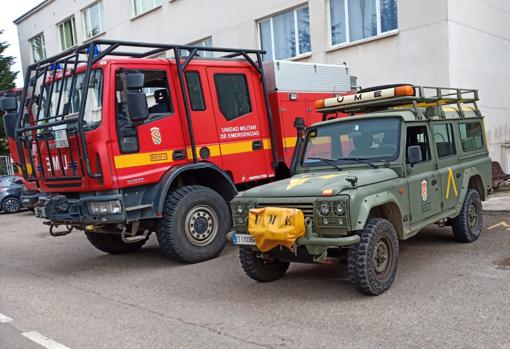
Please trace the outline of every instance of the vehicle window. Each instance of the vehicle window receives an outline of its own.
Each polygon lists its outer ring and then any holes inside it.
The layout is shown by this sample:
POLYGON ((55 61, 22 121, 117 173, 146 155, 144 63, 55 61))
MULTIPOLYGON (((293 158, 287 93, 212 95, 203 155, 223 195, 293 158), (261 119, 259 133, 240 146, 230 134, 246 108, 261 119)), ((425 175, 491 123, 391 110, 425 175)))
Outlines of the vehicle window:
POLYGON ((437 153, 439 158, 442 158, 454 155, 456 154, 456 150, 455 145, 453 134, 453 126, 450 124, 439 124, 437 125, 433 125, 433 133, 434 141, 436 145, 437 153))
MULTIPOLYGON (((416 145, 420 146, 422 154, 422 160, 423 162, 431 160, 430 149, 427 128, 426 126, 417 126, 413 127, 408 127, 407 130, 406 145, 406 149, 412 146, 416 146, 416 145)), ((407 151, 406 154, 406 161, 408 161, 407 158, 407 151)))
POLYGON ((483 132, 483 128, 480 122, 472 122, 468 123, 459 123, 460 135, 462 147, 465 152, 478 150, 484 148, 483 132))
POLYGON ((220 109, 226 119, 230 121, 242 116, 251 112, 252 110, 248 86, 247 80, 245 74, 217 74, 214 76, 218 100, 220 109))
POLYGON ((17 181, 16 179, 14 183, 18 185, 22 185, 23 183, 21 180, 17 179, 17 181))
POLYGON ((325 165, 323 159, 333 160, 339 164, 357 162, 352 158, 374 161, 393 160, 397 158, 399 153, 400 125, 400 121, 395 118, 380 119, 379 117, 373 119, 357 120, 335 123, 318 127, 308 133, 305 148, 305 155, 303 159, 303 165, 304 167, 325 165))
POLYGON ((191 108, 194 111, 202 111, 206 109, 204 100, 199 72, 195 71, 189 71, 185 73, 187 87, 190 100, 191 108))
MULTIPOLYGON (((147 98, 147 104, 149 108, 149 113, 153 116, 159 114, 169 114, 174 112, 171 100, 167 76, 165 71, 149 70, 138 70, 136 71, 144 74, 144 85, 143 90, 147 98)), ((121 95, 122 93, 122 84, 117 73, 116 91, 117 111, 117 115, 123 115, 123 108, 121 95)))

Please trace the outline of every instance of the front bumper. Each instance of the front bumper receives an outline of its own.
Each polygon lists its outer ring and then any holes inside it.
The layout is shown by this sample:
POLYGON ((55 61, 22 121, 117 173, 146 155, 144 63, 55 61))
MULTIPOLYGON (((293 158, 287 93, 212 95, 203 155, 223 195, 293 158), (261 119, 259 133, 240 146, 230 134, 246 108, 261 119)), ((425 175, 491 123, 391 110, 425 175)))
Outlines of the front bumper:
POLYGON ((36 207, 39 206, 39 201, 42 195, 40 192, 32 191, 24 191, 21 196, 20 198, 22 203, 25 208, 27 208, 31 209, 36 207))
POLYGON ((93 195, 81 197, 77 199, 69 198, 63 195, 57 195, 50 197, 43 196, 39 198, 39 207, 35 207, 35 213, 37 217, 47 219, 53 223, 60 224, 66 224, 83 226, 88 225, 98 225, 124 223, 126 220, 126 215, 125 206, 123 202, 121 193, 116 195, 109 195, 99 196, 93 195), (89 205, 90 202, 104 202, 118 200, 122 203, 122 209, 120 213, 116 214, 93 214, 90 212, 89 205))

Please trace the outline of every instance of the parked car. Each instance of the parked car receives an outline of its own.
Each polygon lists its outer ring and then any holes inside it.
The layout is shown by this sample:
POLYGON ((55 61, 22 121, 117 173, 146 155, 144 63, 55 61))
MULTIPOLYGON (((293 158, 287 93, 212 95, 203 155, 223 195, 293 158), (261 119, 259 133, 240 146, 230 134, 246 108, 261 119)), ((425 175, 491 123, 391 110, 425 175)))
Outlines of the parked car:
POLYGON ((5 176, 0 178, 0 207, 3 212, 10 213, 16 213, 20 211, 23 206, 20 198, 24 187, 22 181, 19 177, 13 176, 5 176))

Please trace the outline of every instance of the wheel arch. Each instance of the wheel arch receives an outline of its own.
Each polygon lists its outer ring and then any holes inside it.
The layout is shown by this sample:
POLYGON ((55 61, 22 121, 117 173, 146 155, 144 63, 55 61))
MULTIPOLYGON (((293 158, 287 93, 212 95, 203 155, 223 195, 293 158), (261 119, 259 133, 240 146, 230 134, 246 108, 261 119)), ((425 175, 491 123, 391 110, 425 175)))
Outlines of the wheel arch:
POLYGON ((483 180, 479 174, 478 174, 471 176, 469 179, 468 185, 468 189, 472 189, 476 190, 480 194, 480 198, 484 201, 486 200, 486 192, 484 188, 483 180))
POLYGON ((230 176, 218 167, 213 164, 205 162, 200 162, 194 164, 184 165, 170 169, 161 179, 155 200, 156 208, 156 212, 162 212, 166 196, 173 189, 188 185, 201 185, 209 188, 219 193, 224 198, 227 203, 237 194, 237 189, 233 181, 230 176))
POLYGON ((388 220, 394 227, 397 233, 399 239, 403 240, 405 237, 405 233, 403 221, 402 210, 393 194, 389 192, 385 192, 366 197, 363 201, 360 206, 359 214, 355 223, 356 223, 353 230, 360 230, 364 228, 369 218, 382 218, 388 220))

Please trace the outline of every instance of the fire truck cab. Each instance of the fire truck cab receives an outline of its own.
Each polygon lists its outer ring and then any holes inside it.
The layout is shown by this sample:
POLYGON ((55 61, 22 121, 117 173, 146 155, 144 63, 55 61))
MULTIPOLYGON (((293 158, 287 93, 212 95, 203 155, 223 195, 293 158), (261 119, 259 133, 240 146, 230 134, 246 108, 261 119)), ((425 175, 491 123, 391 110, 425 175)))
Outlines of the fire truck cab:
POLYGON ((52 235, 62 235, 75 229, 84 231, 89 241, 97 248, 108 253, 120 253, 137 250, 143 246, 152 232, 156 232, 159 244, 168 255, 185 262, 199 262, 217 256, 226 244, 226 235, 232 226, 229 203, 239 190, 289 175, 297 135, 305 125, 321 120, 322 115, 312 109, 316 99, 349 92, 351 83, 347 67, 283 62, 263 63, 263 51, 111 41, 100 40, 88 43, 28 67, 18 112, 7 123, 16 163, 25 180, 36 184, 43 193, 35 212, 51 226, 52 235), (303 74, 304 83, 312 87, 303 91, 277 90, 285 81, 284 69, 303 74), (208 51, 222 57, 201 59, 199 53, 208 51), (66 225, 68 230, 58 233, 53 228, 66 225), (172 58, 153 58, 170 52, 172 58), (312 84, 326 86, 321 91, 312 84))

